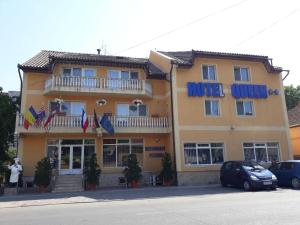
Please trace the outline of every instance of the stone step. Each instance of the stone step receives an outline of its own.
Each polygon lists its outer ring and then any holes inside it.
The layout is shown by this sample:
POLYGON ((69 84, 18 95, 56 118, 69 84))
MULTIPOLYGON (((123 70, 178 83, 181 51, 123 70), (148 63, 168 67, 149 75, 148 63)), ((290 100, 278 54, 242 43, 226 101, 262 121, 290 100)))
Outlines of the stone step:
POLYGON ((52 192, 54 193, 63 192, 79 192, 85 190, 82 188, 78 188, 68 189, 62 188, 64 189, 59 189, 55 188, 52 192))
POLYGON ((83 191, 82 182, 83 178, 82 175, 61 175, 57 177, 57 178, 54 189, 52 192, 72 192, 83 191))

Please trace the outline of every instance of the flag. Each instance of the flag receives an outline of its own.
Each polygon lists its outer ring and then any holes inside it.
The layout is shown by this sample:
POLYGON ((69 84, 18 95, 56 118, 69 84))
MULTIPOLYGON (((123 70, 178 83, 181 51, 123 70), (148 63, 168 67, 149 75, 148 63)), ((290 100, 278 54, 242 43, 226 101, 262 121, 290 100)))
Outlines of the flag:
POLYGON ((98 136, 101 134, 101 129, 97 116, 95 109, 94 108, 94 113, 93 128, 95 129, 98 136))
POLYGON ((41 123, 46 116, 45 112, 45 108, 43 104, 41 108, 40 109, 40 110, 37 115, 36 122, 35 121, 36 126, 40 126, 41 123))
POLYGON ((82 128, 84 133, 85 133, 87 128, 88 128, 88 119, 86 114, 83 108, 82 110, 82 115, 81 126, 82 128))
POLYGON ((35 124, 37 115, 33 107, 31 105, 28 110, 25 112, 25 116, 24 125, 23 125, 25 129, 28 129, 30 125, 34 125, 35 124))
POLYGON ((54 116, 59 112, 59 104, 57 104, 55 108, 53 108, 55 109, 51 111, 47 119, 44 124, 44 127, 48 127, 47 126, 51 121, 54 116))
POLYGON ((110 134, 114 134, 114 129, 107 115, 104 114, 101 119, 100 124, 103 128, 104 129, 110 134))

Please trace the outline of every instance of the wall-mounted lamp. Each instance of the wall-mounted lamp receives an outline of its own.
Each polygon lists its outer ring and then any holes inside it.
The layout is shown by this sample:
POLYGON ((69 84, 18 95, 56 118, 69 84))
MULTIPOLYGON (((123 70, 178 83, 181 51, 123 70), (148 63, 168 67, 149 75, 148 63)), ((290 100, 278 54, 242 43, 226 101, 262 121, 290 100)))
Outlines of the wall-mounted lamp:
POLYGON ((99 99, 101 100, 97 100, 96 103, 97 105, 102 106, 107 104, 107 100, 103 99, 99 99))
POLYGON ((143 104, 143 101, 139 99, 135 99, 131 102, 136 105, 140 105, 143 104))

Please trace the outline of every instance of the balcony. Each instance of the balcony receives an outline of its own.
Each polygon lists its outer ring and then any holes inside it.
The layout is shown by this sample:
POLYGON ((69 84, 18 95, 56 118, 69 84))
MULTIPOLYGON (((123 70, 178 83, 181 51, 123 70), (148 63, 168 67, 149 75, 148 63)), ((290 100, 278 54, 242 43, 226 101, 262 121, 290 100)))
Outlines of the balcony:
MULTIPOLYGON (((112 116, 109 118, 116 133, 170 133, 170 125, 168 117, 130 117, 116 116, 112 116)), ((16 120, 16 129, 17 133, 78 133, 82 133, 81 122, 81 116, 60 116, 56 115, 51 121, 45 129, 43 126, 36 127, 31 125, 27 131, 23 126, 24 122, 24 114, 18 114, 16 120)), ((93 116, 88 116, 89 126, 86 133, 90 134, 94 133, 96 134, 93 128, 93 116)), ((102 129, 103 133, 108 133, 102 129)))
POLYGON ((52 75, 51 79, 46 80, 44 94, 75 94, 73 93, 82 94, 86 94, 90 95, 92 94, 96 95, 103 94, 129 96, 139 96, 152 97, 152 87, 150 83, 145 80, 127 79, 112 79, 96 77, 91 78, 89 77, 60 76, 52 75))

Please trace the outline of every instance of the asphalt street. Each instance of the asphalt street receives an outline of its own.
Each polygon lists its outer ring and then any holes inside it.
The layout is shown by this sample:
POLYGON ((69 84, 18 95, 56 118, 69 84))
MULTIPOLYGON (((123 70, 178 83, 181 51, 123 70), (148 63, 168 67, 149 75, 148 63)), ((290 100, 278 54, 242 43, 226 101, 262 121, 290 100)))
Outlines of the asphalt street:
POLYGON ((267 191, 245 192, 241 190, 212 186, 210 187, 184 187, 162 188, 152 188, 117 190, 111 190, 92 192, 81 192, 70 194, 66 198, 66 194, 53 194, 11 197, 0 197, 0 224, 3 225, 70 225, 93 225, 97 224, 110 225, 115 225, 119 224, 126 225, 151 225, 155 224, 170 225, 182 225, 186 224, 193 225, 251 225, 279 225, 300 224, 300 190, 282 189, 277 189, 277 191, 267 191), (83 201, 71 202, 66 200, 79 198, 83 201), (33 203, 20 206, 20 202, 33 203))

